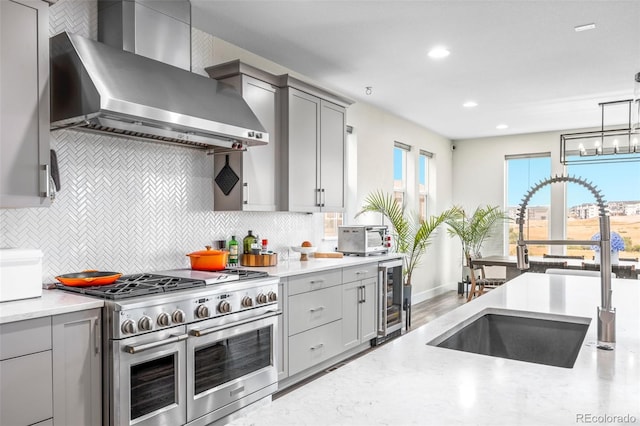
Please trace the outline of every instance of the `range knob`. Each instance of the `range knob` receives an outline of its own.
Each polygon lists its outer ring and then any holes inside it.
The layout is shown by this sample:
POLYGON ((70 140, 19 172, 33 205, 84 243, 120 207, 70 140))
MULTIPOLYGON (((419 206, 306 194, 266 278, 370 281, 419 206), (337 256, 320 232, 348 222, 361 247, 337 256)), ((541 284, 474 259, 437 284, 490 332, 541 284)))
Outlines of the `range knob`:
POLYGON ((138 328, 141 330, 148 331, 152 329, 153 323, 150 317, 145 315, 138 322, 138 328))
POLYGON ((231 312, 231 306, 229 302, 225 301, 221 301, 218 306, 218 311, 221 313, 227 313, 231 312))
POLYGON ((132 334, 136 332, 135 322, 130 319, 128 319, 123 322, 121 326, 121 330, 123 334, 132 334))
POLYGON ((277 294, 275 292, 271 291, 269 291, 267 296, 269 301, 269 302, 273 302, 277 301, 277 294))
POLYGON ((206 305, 202 304, 201 304, 197 307, 196 312, 196 317, 199 318, 208 318, 210 314, 209 308, 206 305))
POLYGON ((253 306, 253 302, 251 298, 247 296, 246 296, 242 298, 241 305, 244 307, 249 307, 253 306))
POLYGON ((174 311, 172 315, 172 319, 174 323, 183 323, 185 320, 185 312, 180 309, 178 309, 174 311))
POLYGON ((263 304, 267 303, 268 299, 266 295, 262 293, 260 293, 256 298, 257 303, 259 304, 263 304))
POLYGON ((157 324, 162 327, 164 327, 170 325, 171 321, 170 315, 164 312, 160 314, 157 319, 157 324))

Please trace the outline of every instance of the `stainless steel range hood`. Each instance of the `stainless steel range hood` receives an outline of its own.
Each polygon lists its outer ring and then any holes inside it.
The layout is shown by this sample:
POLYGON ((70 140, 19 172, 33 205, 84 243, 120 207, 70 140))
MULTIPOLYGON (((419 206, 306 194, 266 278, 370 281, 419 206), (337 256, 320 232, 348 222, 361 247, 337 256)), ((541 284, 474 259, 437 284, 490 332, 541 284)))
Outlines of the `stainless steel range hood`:
POLYGON ((108 133, 112 135, 163 142, 184 144, 204 148, 242 149, 247 146, 267 144, 269 138, 264 128, 238 92, 231 87, 191 72, 76 35, 62 33, 50 38, 51 76, 51 129, 72 128, 79 130, 108 133))

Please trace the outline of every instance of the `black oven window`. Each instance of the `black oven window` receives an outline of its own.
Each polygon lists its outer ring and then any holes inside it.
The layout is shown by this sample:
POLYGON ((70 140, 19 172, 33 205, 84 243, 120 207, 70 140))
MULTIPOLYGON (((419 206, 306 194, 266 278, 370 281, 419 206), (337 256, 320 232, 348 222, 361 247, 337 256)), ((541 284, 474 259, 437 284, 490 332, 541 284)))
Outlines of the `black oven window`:
POLYGON ((131 367, 131 419, 133 420, 140 417, 173 404, 177 401, 176 377, 175 358, 176 354, 170 355, 139 364, 131 367))
POLYGON ((230 381, 271 365, 272 342, 271 340, 272 330, 271 326, 234 336, 197 349, 195 355, 195 391, 196 395, 230 381))

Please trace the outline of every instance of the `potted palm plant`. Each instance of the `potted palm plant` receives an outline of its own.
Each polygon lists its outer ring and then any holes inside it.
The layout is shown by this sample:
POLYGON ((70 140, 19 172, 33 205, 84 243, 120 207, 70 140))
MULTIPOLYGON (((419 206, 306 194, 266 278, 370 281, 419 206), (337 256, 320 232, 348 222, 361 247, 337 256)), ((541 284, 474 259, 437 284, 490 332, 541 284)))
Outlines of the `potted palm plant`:
POLYGON ((431 216, 425 220, 421 220, 418 215, 407 212, 403 206, 391 195, 378 190, 373 192, 366 197, 362 208, 356 215, 356 217, 366 212, 379 212, 390 222, 392 230, 390 230, 393 240, 393 247, 395 252, 404 254, 403 261, 403 266, 405 298, 405 307, 410 301, 412 278, 415 267, 420 263, 427 248, 431 242, 434 232, 440 225, 453 218, 457 214, 457 208, 447 210, 436 216, 431 216))
POLYGON ((484 207, 477 207, 473 213, 469 216, 462 208, 453 208, 454 214, 446 220, 448 227, 448 232, 451 237, 456 236, 460 239, 464 256, 463 265, 464 266, 468 257, 480 257, 480 251, 484 242, 498 224, 504 223, 505 221, 510 220, 507 214, 497 206, 492 206, 488 205, 484 207))

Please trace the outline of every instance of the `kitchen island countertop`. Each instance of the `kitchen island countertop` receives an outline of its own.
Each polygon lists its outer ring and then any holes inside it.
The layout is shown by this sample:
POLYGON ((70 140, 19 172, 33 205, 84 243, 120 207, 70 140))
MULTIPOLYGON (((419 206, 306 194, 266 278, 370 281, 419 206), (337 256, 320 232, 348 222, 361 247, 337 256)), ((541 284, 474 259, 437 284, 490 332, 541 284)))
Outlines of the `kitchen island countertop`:
POLYGON ((61 314, 102 307, 105 301, 99 299, 57 290, 48 290, 44 289, 41 297, 5 302, 0 303, 0 324, 30 319, 35 318, 61 314))
POLYGON ((620 424, 640 422, 640 288, 633 280, 613 279, 613 307, 617 309, 617 343, 614 352, 596 349, 596 309, 600 302, 600 284, 598 278, 527 273, 492 291, 444 315, 317 379, 234 421, 233 425, 485 425, 565 425, 589 423, 620 424), (592 318, 587 333, 573 368, 562 368, 469 353, 430 346, 425 344, 457 324, 476 317, 487 310, 516 313, 524 311, 536 316, 572 316, 592 318))

